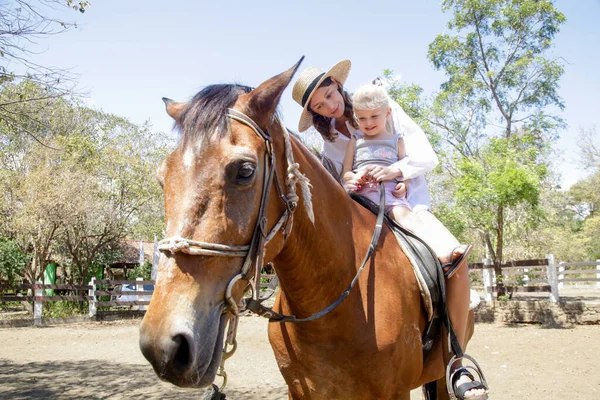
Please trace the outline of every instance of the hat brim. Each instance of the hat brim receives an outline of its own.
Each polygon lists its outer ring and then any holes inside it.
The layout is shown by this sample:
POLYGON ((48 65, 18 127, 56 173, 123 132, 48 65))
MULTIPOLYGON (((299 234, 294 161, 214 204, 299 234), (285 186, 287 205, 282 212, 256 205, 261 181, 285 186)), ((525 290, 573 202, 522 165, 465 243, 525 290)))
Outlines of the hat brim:
POLYGON ((334 65, 334 66, 321 77, 308 97, 300 117, 298 128, 299 132, 303 132, 310 128, 313 124, 313 118, 311 113, 308 109, 312 96, 326 78, 331 77, 337 82, 343 85, 348 77, 351 68, 351 64, 350 60, 343 60, 334 65))

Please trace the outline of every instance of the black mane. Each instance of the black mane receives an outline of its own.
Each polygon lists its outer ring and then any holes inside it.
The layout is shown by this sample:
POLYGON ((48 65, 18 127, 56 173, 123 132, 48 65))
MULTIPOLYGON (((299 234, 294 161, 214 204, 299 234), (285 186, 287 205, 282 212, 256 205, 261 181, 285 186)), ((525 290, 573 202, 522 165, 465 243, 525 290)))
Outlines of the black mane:
POLYGON ((195 144, 201 134, 207 135, 211 135, 215 134, 222 135, 229 130, 228 108, 232 107, 235 103, 240 95, 248 93, 254 89, 247 86, 235 84, 218 84, 207 86, 195 95, 184 112, 177 126, 182 131, 182 139, 186 145, 191 142, 195 144))

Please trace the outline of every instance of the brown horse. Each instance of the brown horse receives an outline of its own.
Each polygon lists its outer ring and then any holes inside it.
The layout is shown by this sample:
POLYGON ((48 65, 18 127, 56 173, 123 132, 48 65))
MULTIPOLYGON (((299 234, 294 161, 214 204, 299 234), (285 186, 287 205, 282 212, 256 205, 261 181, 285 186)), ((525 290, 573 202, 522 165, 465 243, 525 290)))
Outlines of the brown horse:
MULTIPOLYGON (((282 93, 299 64, 266 81, 254 90, 240 85, 216 85, 205 88, 188 103, 176 103, 166 100, 168 114, 174 118, 182 136, 177 148, 160 166, 158 174, 164 189, 167 244, 162 247, 167 255, 161 257, 154 295, 141 327, 140 348, 160 377, 180 386, 203 387, 212 383, 223 354, 223 337, 228 314, 235 311, 256 265, 253 260, 272 262, 280 279, 281 291, 274 310, 300 318, 312 315, 335 301, 353 279, 368 248, 376 217, 353 201, 326 171, 306 147, 289 135, 275 113, 282 93), (295 193, 297 180, 304 181, 304 190, 295 193), (307 178, 312 186, 312 200, 306 182, 307 178)), ((421 341, 426 319, 414 273, 392 232, 384 226, 376 251, 348 297, 334 310, 320 319, 308 322, 274 322, 269 324, 269 339, 292 399, 409 399, 411 389, 436 380, 443 389, 445 365, 450 355, 441 340, 424 363, 421 341)), ((471 313, 469 336, 472 336, 473 321, 471 313)))

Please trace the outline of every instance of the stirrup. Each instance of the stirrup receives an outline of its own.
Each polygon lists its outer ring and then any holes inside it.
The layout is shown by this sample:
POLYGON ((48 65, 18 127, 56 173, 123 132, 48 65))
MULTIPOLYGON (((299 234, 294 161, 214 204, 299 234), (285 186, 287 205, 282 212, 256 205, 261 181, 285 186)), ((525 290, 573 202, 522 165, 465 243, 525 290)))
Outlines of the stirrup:
POLYGON ((487 392, 482 395, 469 397, 465 399, 480 400, 488 399, 489 387, 480 366, 471 356, 465 354, 461 357, 453 356, 451 360, 450 360, 446 369, 446 384, 450 400, 464 400, 464 397, 458 397, 455 392, 454 382, 455 378, 459 378, 463 374, 468 374, 471 378, 473 382, 479 382, 481 387, 487 392), (468 360, 474 365, 461 366, 452 371, 452 367, 457 361, 461 361, 464 359, 468 360), (468 371, 471 370, 476 374, 477 378, 476 378, 468 371), (461 375, 456 376, 458 372, 461 375))
MULTIPOLYGON (((468 257, 473 248, 472 245, 468 244, 465 249, 463 253, 455 260, 447 263, 442 264, 442 268, 446 279, 451 278, 461 265, 468 257)), ((451 252, 451 258, 453 254, 458 247, 451 252)))

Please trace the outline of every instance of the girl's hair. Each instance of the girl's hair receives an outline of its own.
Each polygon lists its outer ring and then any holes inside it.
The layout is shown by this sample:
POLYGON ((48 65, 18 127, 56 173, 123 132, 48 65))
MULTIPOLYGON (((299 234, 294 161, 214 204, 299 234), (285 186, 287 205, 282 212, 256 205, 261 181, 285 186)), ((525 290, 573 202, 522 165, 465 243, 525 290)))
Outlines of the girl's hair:
POLYGON ((352 100, 353 108, 360 110, 372 110, 384 107, 390 107, 389 97, 387 91, 381 86, 370 84, 361 86, 353 95, 352 100))
MULTIPOLYGON (((312 113, 313 125, 316 129, 326 141, 333 142, 337 136, 337 133, 331 129, 331 122, 332 118, 324 117, 313 111, 310 107, 306 108, 312 113)), ((323 87, 327 87, 334 83, 337 83, 339 91, 344 101, 344 112, 343 114, 354 128, 358 130, 358 126, 355 121, 350 96, 343 88, 341 84, 335 81, 331 77, 327 77, 317 89, 323 87)))

